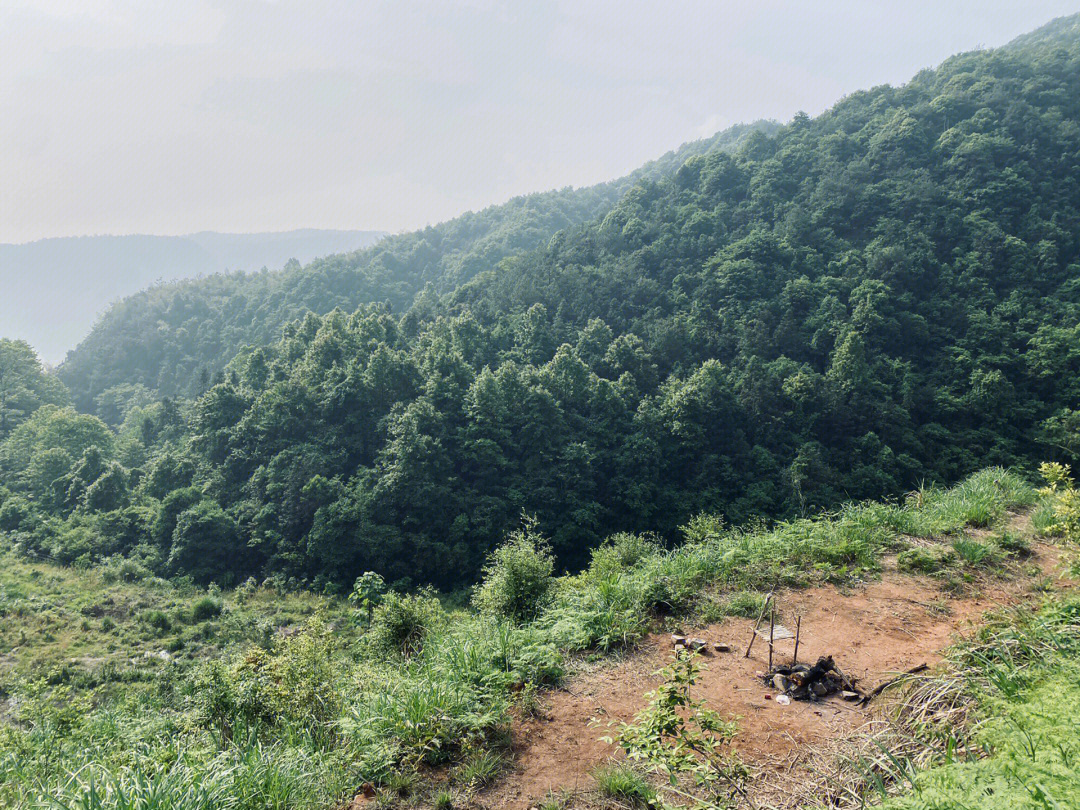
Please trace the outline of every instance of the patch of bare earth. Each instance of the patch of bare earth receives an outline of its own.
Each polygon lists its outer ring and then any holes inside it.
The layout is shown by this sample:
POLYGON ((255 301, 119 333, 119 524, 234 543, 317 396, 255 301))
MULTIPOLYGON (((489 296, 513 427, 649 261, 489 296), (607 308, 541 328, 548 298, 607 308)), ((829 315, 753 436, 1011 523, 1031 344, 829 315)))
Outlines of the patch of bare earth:
MULTIPOLYGON (((1035 544, 1030 558, 1010 578, 987 578, 977 583, 966 596, 947 597, 937 580, 898 573, 894 560, 886 560, 881 579, 846 591, 830 586, 778 592, 777 608, 788 626, 795 615, 803 616, 799 660, 809 663, 826 654, 865 690, 916 665, 938 663, 944 650, 958 637, 971 632, 984 612, 1031 597, 1033 577, 1051 576, 1058 568, 1059 551, 1050 545, 1035 544)), ((517 721, 513 734, 514 761, 507 775, 475 800, 481 808, 523 810, 535 807, 550 792, 572 791, 586 794, 594 787, 590 771, 619 751, 599 738, 614 731, 606 726, 631 720, 646 704, 645 693, 657 685, 655 673, 672 659, 671 636, 658 634, 645 639, 635 653, 623 661, 572 678, 565 687, 548 694, 542 717, 517 721)), ((754 621, 734 618, 702 628, 685 628, 691 635, 732 644, 733 653, 710 652, 694 694, 723 715, 738 718, 739 730, 733 745, 755 774, 755 794, 772 804, 769 786, 782 784, 806 751, 853 732, 867 723, 874 704, 864 709, 834 696, 819 702, 779 705, 757 676, 767 668, 768 647, 759 638, 749 659, 743 657, 754 621)), ((790 662, 792 643, 776 642, 777 662, 790 662)), ((1013 527, 1027 529, 1025 517, 1016 516, 1013 527)))

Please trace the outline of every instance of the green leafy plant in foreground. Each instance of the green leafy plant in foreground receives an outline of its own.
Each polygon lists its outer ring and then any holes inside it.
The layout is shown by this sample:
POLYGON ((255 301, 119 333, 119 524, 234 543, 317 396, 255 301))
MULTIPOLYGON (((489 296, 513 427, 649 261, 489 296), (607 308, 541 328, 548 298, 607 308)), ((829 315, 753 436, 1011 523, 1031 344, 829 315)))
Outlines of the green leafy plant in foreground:
POLYGON ((618 740, 628 758, 668 777, 669 788, 680 795, 689 796, 678 787, 685 776, 711 796, 711 806, 722 806, 727 790, 745 794, 742 782, 747 774, 746 769, 730 749, 729 745, 737 730, 737 724, 723 719, 702 700, 691 697, 691 689, 697 681, 701 669, 695 653, 684 651, 676 653, 673 663, 659 672, 662 682, 657 689, 648 693, 649 706, 635 717, 632 723, 619 725, 618 740))
POLYGON ((1080 542, 1080 491, 1077 490, 1068 465, 1051 462, 1040 464, 1039 470, 1047 484, 1038 492, 1047 500, 1048 516, 1041 527, 1046 534, 1059 535, 1072 542, 1080 542))

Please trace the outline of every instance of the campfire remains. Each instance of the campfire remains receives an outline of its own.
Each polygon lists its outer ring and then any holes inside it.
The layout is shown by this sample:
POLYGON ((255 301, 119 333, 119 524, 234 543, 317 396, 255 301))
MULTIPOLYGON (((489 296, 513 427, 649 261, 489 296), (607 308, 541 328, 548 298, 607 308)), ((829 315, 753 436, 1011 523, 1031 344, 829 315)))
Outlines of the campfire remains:
POLYGON ((839 692, 847 700, 856 700, 864 697, 856 686, 855 681, 843 673, 836 665, 831 656, 823 656, 812 666, 804 664, 794 664, 790 666, 779 666, 771 670, 763 676, 763 682, 780 693, 785 694, 796 700, 813 701, 839 692))

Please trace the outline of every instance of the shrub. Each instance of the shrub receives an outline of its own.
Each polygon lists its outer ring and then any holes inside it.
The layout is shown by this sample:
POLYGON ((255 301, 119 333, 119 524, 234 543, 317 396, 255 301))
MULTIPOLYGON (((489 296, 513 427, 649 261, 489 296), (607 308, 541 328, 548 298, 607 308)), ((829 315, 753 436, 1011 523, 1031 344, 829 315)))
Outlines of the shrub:
POLYGON ((163 634, 167 632, 171 629, 171 622, 167 614, 160 610, 151 610, 146 612, 141 616, 141 620, 148 625, 163 634))
POLYGON ((422 649, 429 633, 445 620, 441 604, 431 591, 425 590, 414 594, 400 594, 394 591, 388 592, 373 612, 368 638, 371 645, 377 650, 398 652, 407 655, 415 654, 422 649))
POLYGON ((221 614, 222 610, 222 605, 221 601, 210 596, 206 596, 198 600, 192 605, 191 612, 192 621, 197 623, 214 618, 221 614))
POLYGON ((514 532, 506 543, 491 554, 484 568, 484 578, 473 599, 481 612, 519 622, 533 620, 547 602, 554 568, 554 560, 549 544, 536 531, 536 517, 526 517, 522 528, 514 532))
POLYGON ((358 607, 366 620, 370 625, 375 607, 377 607, 386 591, 386 586, 382 577, 377 572, 367 571, 355 580, 352 590, 347 599, 358 607))
POLYGON ((235 594, 237 599, 241 602, 245 602, 251 599, 258 589, 258 584, 254 577, 249 577, 236 587, 235 594))
POLYGON ((25 499, 17 497, 10 497, 4 501, 0 509, 0 530, 7 531, 14 531, 19 530, 31 513, 31 506, 25 499))
POLYGON ((637 534, 623 532, 610 537, 599 547, 592 551, 590 566, 590 572, 601 575, 614 573, 632 568, 645 558, 655 555, 662 549, 659 543, 655 538, 637 534))
POLYGON ((1069 466, 1057 463, 1043 463, 1039 469, 1046 482, 1046 486, 1038 491, 1047 505, 1040 528, 1044 534, 1059 535, 1070 541, 1080 541, 1080 491, 1076 490, 1069 466))

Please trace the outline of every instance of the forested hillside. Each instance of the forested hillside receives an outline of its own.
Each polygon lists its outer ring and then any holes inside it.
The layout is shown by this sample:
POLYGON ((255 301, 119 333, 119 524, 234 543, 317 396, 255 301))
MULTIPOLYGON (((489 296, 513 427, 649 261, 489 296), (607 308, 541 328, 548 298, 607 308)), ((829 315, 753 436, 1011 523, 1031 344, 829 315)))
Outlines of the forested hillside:
POLYGON ((26 339, 49 364, 58 364, 89 332, 94 323, 110 305, 153 284, 200 277, 229 270, 252 272, 264 267, 281 268, 291 257, 306 263, 317 257, 370 246, 385 234, 373 231, 300 230, 291 232, 236 234, 204 232, 179 236, 133 235, 50 238, 23 244, 0 244, 0 311, 0 337, 26 339))
POLYGON ((62 371, 79 409, 95 408, 110 424, 52 403, 20 418, 0 447, 0 469, 7 490, 0 521, 25 550, 69 562, 125 553, 162 574, 223 582, 270 574, 337 588, 369 569, 397 581, 455 586, 474 577, 486 555, 525 514, 535 515, 563 565, 578 566, 605 536, 623 529, 670 531, 700 512, 716 513, 731 522, 794 515, 852 499, 903 493, 925 481, 953 481, 985 464, 1028 466, 1046 456, 1075 461, 1080 447, 1080 44, 1074 18, 1007 48, 963 54, 897 88, 885 86, 850 96, 816 119, 800 116, 770 136, 753 130, 740 145, 674 156, 631 183, 524 198, 356 253, 274 275, 217 278, 157 289, 118 305, 62 371), (156 397, 197 392, 194 402, 156 397))
POLYGON ((557 232, 606 213, 623 192, 641 179, 667 177, 689 157, 715 149, 733 149, 752 132, 772 133, 778 125, 765 121, 733 127, 705 140, 689 143, 619 180, 597 186, 527 195, 420 231, 386 238, 373 248, 322 258, 305 267, 290 262, 283 271, 249 275, 234 273, 162 285, 121 300, 109 310, 59 370, 81 410, 96 410, 95 398, 111 387, 138 385, 164 396, 192 396, 205 390, 207 377, 218 372, 243 345, 265 345, 280 339, 282 327, 309 312, 324 314, 337 307, 350 311, 365 303, 384 302, 402 313, 426 287, 443 294, 509 255, 538 248, 557 232))

